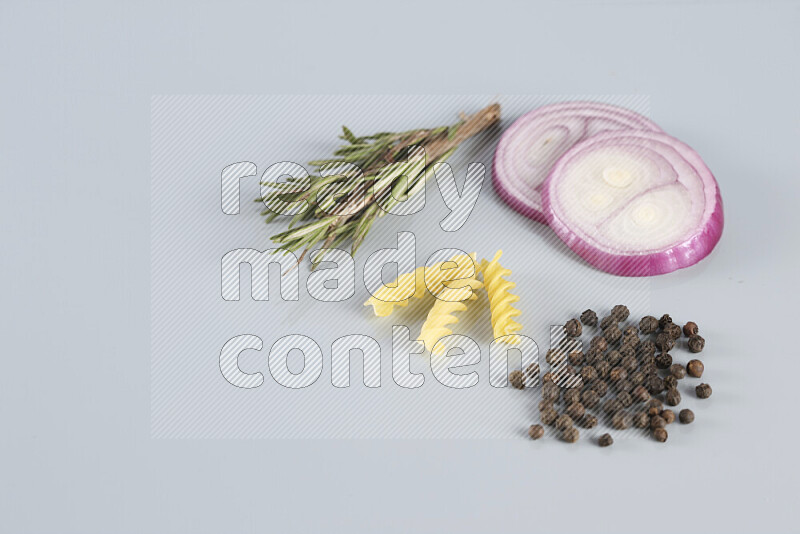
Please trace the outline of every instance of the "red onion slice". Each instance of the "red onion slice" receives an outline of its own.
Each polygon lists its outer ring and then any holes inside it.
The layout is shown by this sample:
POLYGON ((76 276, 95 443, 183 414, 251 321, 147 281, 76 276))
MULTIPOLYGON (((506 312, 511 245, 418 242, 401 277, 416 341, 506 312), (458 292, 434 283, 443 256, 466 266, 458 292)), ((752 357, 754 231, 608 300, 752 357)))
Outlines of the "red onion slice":
POLYGON ((493 166, 493 181, 498 194, 513 208, 529 218, 545 223, 546 219, 541 202, 541 187, 555 162, 568 150, 577 143, 600 132, 633 129, 639 129, 661 132, 660 128, 650 120, 632 111, 608 104, 577 101, 544 106, 524 115, 512 124, 502 136, 497 146, 493 166))
POLYGON ((646 276, 666 273, 695 264, 710 253, 720 238, 723 227, 723 206, 717 182, 698 154, 686 144, 664 133, 636 130, 600 133, 574 146, 554 166, 542 189, 542 199, 549 225, 572 250, 603 271, 624 276, 646 276))

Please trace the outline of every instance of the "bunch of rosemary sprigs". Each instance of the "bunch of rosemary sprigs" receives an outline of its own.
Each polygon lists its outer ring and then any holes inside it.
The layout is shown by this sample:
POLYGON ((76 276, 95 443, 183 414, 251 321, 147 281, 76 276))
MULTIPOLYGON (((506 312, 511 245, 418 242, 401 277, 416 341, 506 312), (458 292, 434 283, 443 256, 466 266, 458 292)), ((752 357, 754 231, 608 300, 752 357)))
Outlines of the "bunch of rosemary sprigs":
MULTIPOLYGON (((385 132, 359 137, 343 126, 340 138, 347 142, 334 152, 334 157, 308 163, 318 171, 310 176, 310 185, 307 180, 291 178, 283 182, 264 182, 262 190, 269 189, 269 193, 256 200, 265 204, 268 208, 261 213, 269 223, 280 214, 269 207, 285 202, 305 201, 306 208, 292 216, 288 230, 271 237, 283 251, 292 252, 303 249, 300 261, 312 247, 321 242, 321 248, 336 248, 345 241, 352 240, 351 251, 355 254, 375 220, 396 204, 411 197, 424 188, 426 179, 431 175, 436 164, 447 159, 463 141, 496 123, 500 117, 500 104, 493 104, 470 116, 462 115, 456 124, 428 129, 416 129, 397 133, 385 132), (417 157, 420 153, 416 147, 423 147, 425 157, 417 157)), ((322 261, 322 255, 316 255, 313 267, 322 261)))

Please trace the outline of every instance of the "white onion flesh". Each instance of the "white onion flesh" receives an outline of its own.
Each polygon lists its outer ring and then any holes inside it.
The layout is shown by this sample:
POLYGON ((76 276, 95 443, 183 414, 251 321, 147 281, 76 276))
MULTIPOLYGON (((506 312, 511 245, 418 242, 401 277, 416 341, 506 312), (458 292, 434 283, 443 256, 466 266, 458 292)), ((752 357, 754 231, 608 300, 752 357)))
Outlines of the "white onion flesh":
POLYGON ((521 117, 508 128, 499 142, 495 154, 493 169, 493 181, 500 196, 516 210, 539 222, 546 222, 546 216, 542 207, 541 188, 551 169, 558 159, 576 144, 601 132, 635 129, 661 131, 657 125, 648 119, 629 110, 606 104, 590 102, 569 102, 541 107, 521 117))
POLYGON ((720 237, 723 225, 722 201, 716 181, 697 153, 683 143, 663 133, 640 130, 628 130, 601 133, 575 145, 560 158, 542 187, 542 199, 548 223, 567 245, 595 266, 605 271, 626 276, 643 276, 666 273, 696 263, 713 249, 720 237))

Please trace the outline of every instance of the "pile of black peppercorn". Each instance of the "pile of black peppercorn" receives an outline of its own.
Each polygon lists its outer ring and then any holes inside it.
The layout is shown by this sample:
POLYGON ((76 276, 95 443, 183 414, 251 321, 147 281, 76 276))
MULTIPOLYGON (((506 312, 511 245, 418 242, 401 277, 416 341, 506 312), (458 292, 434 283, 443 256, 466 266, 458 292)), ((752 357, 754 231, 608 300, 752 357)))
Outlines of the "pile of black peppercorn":
MULTIPOLYGON (((665 442, 668 436, 666 427, 677 420, 684 424, 693 423, 695 416, 691 410, 683 409, 677 415, 672 409, 681 403, 678 383, 687 377, 700 378, 705 370, 701 360, 693 359, 685 364, 675 362, 670 352, 685 341, 686 348, 693 353, 702 352, 706 341, 700 336, 697 324, 688 321, 682 328, 666 313, 660 319, 647 315, 636 324, 626 324, 631 313, 625 305, 616 305, 601 321, 593 310, 585 310, 578 319, 569 319, 564 328, 565 339, 546 353, 545 359, 550 369, 542 378, 541 400, 539 406, 541 424, 531 425, 529 435, 533 440, 544 436, 544 425, 553 427, 563 441, 574 443, 581 437, 578 427, 588 429, 596 427, 601 419, 615 430, 624 430, 631 427, 649 430, 656 441, 665 442), (586 347, 578 341, 582 333, 590 333, 590 328, 595 334, 586 347)), ((539 365, 533 364, 524 371, 514 371, 508 377, 514 387, 522 389, 527 381, 538 379, 539 365)), ((705 399, 711 396, 711 386, 703 383, 696 386, 695 393, 698 398, 705 399)), ((604 448, 613 444, 613 437, 607 433, 598 438, 598 444, 604 448)))

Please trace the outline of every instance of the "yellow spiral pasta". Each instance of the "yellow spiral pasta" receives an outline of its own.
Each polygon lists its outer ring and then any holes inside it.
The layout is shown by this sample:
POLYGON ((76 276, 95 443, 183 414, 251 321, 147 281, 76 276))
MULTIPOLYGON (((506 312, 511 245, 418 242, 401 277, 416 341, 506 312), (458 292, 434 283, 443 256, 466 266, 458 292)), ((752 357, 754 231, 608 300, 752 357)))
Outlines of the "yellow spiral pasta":
MULTIPOLYGON (((464 294, 460 289, 448 287, 441 292, 430 311, 421 329, 418 339, 424 343, 425 349, 437 355, 441 355, 444 351, 444 346, 435 344, 443 337, 452 334, 452 330, 447 326, 458 323, 458 318, 453 314, 466 310, 467 306, 463 301, 453 300, 464 294)), ((467 300, 476 300, 475 291, 484 285, 475 278, 461 280, 460 288, 470 286, 472 295, 467 300)))
MULTIPOLYGON (((481 269, 483 273, 485 287, 488 295, 491 314, 491 322, 495 339, 518 332, 523 327, 513 318, 520 315, 521 311, 512 305, 520 299, 509 291, 517 285, 503 278, 510 274, 510 270, 503 267, 498 263, 502 253, 500 249, 491 261, 483 259, 481 263, 481 269)), ((520 342, 517 335, 506 339, 508 343, 516 344, 520 342)))
POLYGON ((367 306, 372 306, 376 316, 383 317, 390 315, 395 306, 406 307, 412 299, 422 298, 428 291, 428 287, 434 288, 434 295, 439 294, 447 286, 450 279, 455 281, 475 275, 478 267, 475 262, 476 256, 474 252, 468 256, 462 254, 454 256, 446 261, 437 263, 427 268, 422 266, 409 273, 401 274, 390 287, 383 286, 363 304, 367 306), (450 262, 455 262, 456 266, 449 269, 442 270, 442 265, 450 262))

